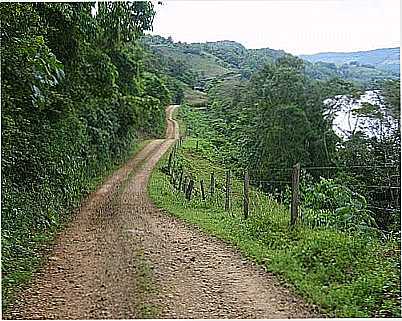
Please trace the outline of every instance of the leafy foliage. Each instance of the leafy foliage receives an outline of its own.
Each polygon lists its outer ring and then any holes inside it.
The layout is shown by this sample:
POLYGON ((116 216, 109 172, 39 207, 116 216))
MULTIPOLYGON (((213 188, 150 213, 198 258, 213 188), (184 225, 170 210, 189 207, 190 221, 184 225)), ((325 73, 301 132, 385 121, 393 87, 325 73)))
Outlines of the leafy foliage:
POLYGON ((366 233, 369 231, 374 232, 378 232, 376 223, 370 211, 367 207, 367 201, 363 196, 356 193, 340 183, 330 179, 321 178, 320 182, 313 184, 307 184, 303 182, 302 194, 303 196, 303 209, 302 211, 303 221, 312 226, 323 226, 336 228, 342 231, 354 231, 366 233))
POLYGON ((9 304, 13 292, 30 274, 40 262, 40 248, 67 219, 68 214, 104 175, 129 156, 141 138, 163 135, 165 124, 165 108, 171 97, 163 76, 145 68, 145 52, 137 40, 143 31, 151 29, 154 13, 152 4, 148 2, 100 2, 97 14, 92 15, 92 3, 13 3, 3 4, 0 11, 2 43, 1 49, 2 89, 2 242, 3 304, 9 304))
MULTIPOLYGON (((296 162, 301 162, 303 167, 317 167, 328 166, 340 169, 329 172, 321 170, 312 170, 310 174, 317 180, 320 176, 341 179, 344 186, 363 196, 367 200, 370 214, 382 231, 395 232, 399 230, 400 221, 398 211, 388 209, 392 200, 392 208, 398 209, 397 192, 381 190, 377 186, 399 186, 399 182, 394 176, 400 166, 399 154, 400 146, 399 129, 394 127, 394 122, 384 116, 384 112, 395 116, 399 107, 399 91, 398 82, 388 81, 382 84, 385 106, 380 107, 365 103, 360 109, 352 111, 360 116, 373 118, 372 130, 380 135, 369 137, 358 130, 346 140, 337 136, 332 127, 332 119, 327 116, 330 107, 324 102, 327 98, 340 99, 346 95, 350 100, 354 100, 361 95, 363 88, 339 78, 334 78, 327 81, 313 81, 305 73, 306 64, 299 59, 289 56, 283 56, 253 75, 249 81, 238 79, 214 80, 208 90, 209 105, 201 112, 196 112, 196 108, 183 108, 182 115, 190 128, 194 128, 189 134, 207 139, 219 150, 219 158, 222 163, 233 168, 250 168, 255 179, 265 181, 290 181, 289 171, 275 172, 278 168, 291 168, 296 162), (386 164, 394 169, 381 169, 386 164), (374 190, 365 186, 375 186, 374 190)), ((267 187, 268 192, 275 192, 275 186, 267 187)))
POLYGON ((237 162, 244 167, 249 167, 256 170, 264 171, 270 167, 289 167, 299 161, 309 165, 330 163, 336 139, 330 129, 330 125, 323 118, 324 105, 321 90, 322 85, 311 80, 304 75, 304 63, 299 59, 287 56, 278 59, 275 64, 268 64, 259 72, 253 75, 249 83, 245 84, 234 84, 229 90, 225 89, 227 95, 220 95, 224 90, 216 89, 209 90, 211 104, 210 113, 212 118, 222 120, 217 126, 223 127, 221 130, 235 148, 239 150, 237 162), (324 137, 321 133, 327 133, 324 137))

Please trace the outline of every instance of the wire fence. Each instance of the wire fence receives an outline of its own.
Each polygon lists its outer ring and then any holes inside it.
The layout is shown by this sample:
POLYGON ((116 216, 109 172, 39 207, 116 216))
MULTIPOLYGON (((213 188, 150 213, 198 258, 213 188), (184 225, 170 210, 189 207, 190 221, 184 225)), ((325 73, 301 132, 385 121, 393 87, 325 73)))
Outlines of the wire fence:
POLYGON ((293 226, 297 220, 302 220, 299 209, 309 202, 305 199, 311 199, 313 194, 317 198, 322 197, 322 208, 330 210, 334 204, 325 204, 330 201, 323 198, 325 193, 331 194, 335 198, 331 202, 342 204, 342 200, 336 198, 343 198, 343 194, 333 192, 340 186, 346 190, 349 196, 361 200, 361 204, 374 215, 381 228, 389 226, 395 218, 400 215, 401 206, 400 167, 393 164, 385 164, 378 166, 332 166, 302 167, 297 171, 295 166, 291 168, 273 168, 266 170, 245 170, 236 171, 236 177, 231 170, 219 173, 207 172, 194 174, 184 165, 176 161, 182 139, 174 147, 167 161, 162 170, 170 177, 169 181, 172 193, 176 193, 183 202, 199 201, 206 206, 219 207, 229 212, 243 213, 245 218, 254 213, 264 211, 268 199, 273 200, 286 206, 290 209, 289 221, 293 226), (320 190, 319 185, 323 180, 334 182, 326 191, 320 190))

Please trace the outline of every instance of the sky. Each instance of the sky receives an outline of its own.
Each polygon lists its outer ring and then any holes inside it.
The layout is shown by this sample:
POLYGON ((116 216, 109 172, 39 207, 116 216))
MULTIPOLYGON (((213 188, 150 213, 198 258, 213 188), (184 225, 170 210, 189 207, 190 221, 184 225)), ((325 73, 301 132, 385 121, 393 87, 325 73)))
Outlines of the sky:
POLYGON ((347 52, 400 46, 400 0, 278 0, 244 1, 220 1, 204 0, 192 1, 164 0, 162 5, 155 4, 156 15, 154 21, 154 28, 152 34, 158 34, 165 37, 171 36, 175 42, 199 42, 225 40, 231 40, 239 42, 248 48, 264 48, 281 49, 296 55, 330 51, 341 52, 347 52))

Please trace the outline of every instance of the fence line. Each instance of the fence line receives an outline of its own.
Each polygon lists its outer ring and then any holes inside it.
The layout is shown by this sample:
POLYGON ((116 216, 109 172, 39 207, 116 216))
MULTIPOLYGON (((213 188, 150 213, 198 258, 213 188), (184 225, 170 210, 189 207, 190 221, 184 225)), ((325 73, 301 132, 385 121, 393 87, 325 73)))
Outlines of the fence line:
MULTIPOLYGON (((372 168, 370 169, 383 168, 393 168, 397 169, 401 167, 398 165, 388 164, 387 164, 379 166, 375 165, 352 165, 350 166, 346 165, 338 166, 323 166, 303 167, 302 169, 309 170, 313 170, 332 169, 343 169, 358 168, 367 169, 372 168)), ((270 168, 267 170, 251 169, 247 169, 250 173, 254 172, 258 172, 281 171, 291 171, 294 169, 290 167, 285 167, 283 168, 270 168)))
MULTIPOLYGON (((258 187, 272 196, 282 199, 287 199, 286 189, 282 185, 287 185, 291 191, 290 225, 293 226, 298 222, 300 202, 303 196, 300 189, 300 184, 303 180, 304 175, 304 171, 325 170, 340 170, 344 168, 351 168, 374 169, 379 168, 394 169, 398 169, 400 166, 386 164, 383 166, 350 166, 346 167, 336 166, 301 167, 298 163, 292 168, 276 168, 265 170, 252 170, 236 171, 236 173, 243 176, 242 179, 243 186, 241 191, 233 190, 233 181, 231 171, 227 169, 224 179, 218 180, 214 172, 208 173, 206 180, 202 179, 198 181, 190 174, 186 173, 185 169, 179 166, 177 159, 179 148, 182 144, 182 138, 175 143, 169 156, 166 171, 174 190, 178 192, 183 192, 186 200, 189 201, 193 198, 200 197, 205 203, 212 202, 217 205, 221 199, 224 202, 220 204, 227 212, 231 211, 232 206, 241 204, 245 220, 249 217, 250 211, 257 209, 262 210, 259 194, 250 191, 250 186, 258 187), (275 171, 288 172, 290 180, 269 180, 252 177, 252 174, 258 173, 268 175, 275 171)), ((348 189, 359 188, 372 189, 366 192, 369 199, 367 206, 368 209, 374 209, 384 211, 395 211, 400 210, 400 186, 395 186, 391 185, 372 185, 354 184, 348 189)), ((400 175, 390 175, 387 172, 387 179, 400 178, 400 175)))
POLYGON ((272 181, 260 180, 251 179, 250 182, 257 183, 257 184, 264 183, 275 183, 286 184, 290 184, 293 182, 291 181, 275 181, 277 180, 272 181))

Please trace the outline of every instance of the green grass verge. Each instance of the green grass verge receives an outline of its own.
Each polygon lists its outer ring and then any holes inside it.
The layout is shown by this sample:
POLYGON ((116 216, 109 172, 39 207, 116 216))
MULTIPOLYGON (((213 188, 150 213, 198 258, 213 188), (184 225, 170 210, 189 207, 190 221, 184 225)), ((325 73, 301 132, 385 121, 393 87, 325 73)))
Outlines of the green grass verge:
POLYGON ((186 134, 187 130, 186 125, 180 117, 178 117, 180 112, 178 108, 176 108, 173 112, 172 117, 178 122, 179 128, 179 135, 184 137, 186 134))
POLYGON ((214 171, 217 178, 217 193, 205 201, 200 200, 200 189, 197 183, 193 199, 189 202, 185 201, 183 193, 175 191, 169 183, 169 177, 161 170, 166 163, 166 156, 159 162, 151 177, 149 185, 149 195, 158 207, 163 208, 173 215, 198 226, 203 230, 224 240, 238 248, 244 255, 263 265, 287 283, 308 302, 318 305, 322 312, 331 317, 400 317, 400 266, 399 245, 394 242, 383 243, 377 239, 354 234, 349 234, 333 229, 325 229, 313 228, 300 224, 294 229, 289 228, 289 209, 256 189, 252 189, 250 194, 251 212, 248 220, 242 219, 242 200, 241 196, 242 182, 236 179, 233 182, 233 197, 232 208, 229 213, 223 210, 224 198, 223 194, 224 169, 208 157, 208 142, 200 142, 199 150, 203 156, 195 150, 195 139, 187 139, 178 155, 177 167, 183 166, 187 175, 192 176, 198 183, 202 178, 207 186, 210 172, 214 171))
POLYGON ((160 313, 160 307, 152 303, 148 302, 149 296, 156 295, 158 291, 153 281, 153 272, 150 264, 143 255, 143 251, 138 252, 140 253, 136 253, 136 285, 138 290, 137 297, 138 302, 137 309, 137 318, 142 319, 154 319, 158 317, 160 313))
MULTIPOLYGON (((2 304, 3 312, 7 310, 8 306, 12 303, 16 295, 31 279, 36 271, 46 262, 46 258, 57 234, 66 226, 71 216, 67 214, 60 215, 63 219, 48 229, 36 233, 28 240, 21 240, 11 239, 15 244, 14 248, 21 249, 22 256, 15 253, 11 253, 7 255, 7 262, 4 261, 4 252, 2 263, 2 304), (8 273, 4 274, 5 267, 4 264, 7 264, 6 269, 8 273), (26 253, 31 253, 31 255, 25 255, 26 253)), ((125 159, 120 162, 110 165, 102 174, 95 177, 89 182, 86 193, 81 196, 81 201, 91 192, 95 191, 97 187, 101 185, 106 179, 110 175, 122 165, 126 161, 143 148, 150 140, 144 140, 135 143, 125 159)), ((5 243, 5 238, 1 241, 5 243)), ((4 243, 2 244, 4 251, 4 243)))

